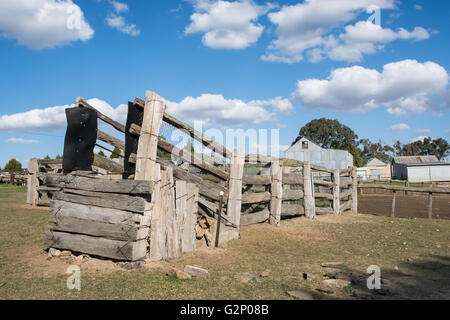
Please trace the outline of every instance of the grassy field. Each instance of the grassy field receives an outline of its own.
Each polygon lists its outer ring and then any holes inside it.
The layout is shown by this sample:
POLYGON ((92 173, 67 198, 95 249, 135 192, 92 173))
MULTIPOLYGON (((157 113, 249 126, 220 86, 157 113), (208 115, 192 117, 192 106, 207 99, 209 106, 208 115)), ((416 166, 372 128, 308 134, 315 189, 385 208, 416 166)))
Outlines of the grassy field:
POLYGON ((413 219, 394 219, 369 215, 346 214, 342 217, 324 216, 312 221, 301 218, 283 221, 279 229, 266 224, 250 226, 241 228, 241 239, 233 241, 218 249, 201 249, 176 261, 148 263, 141 269, 129 271, 121 268, 113 262, 89 258, 79 262, 72 257, 48 259, 43 244, 49 214, 48 209, 33 209, 25 206, 26 188, 0 185, 0 299, 252 299, 293 299, 286 292, 298 289, 308 290, 316 299, 354 299, 351 293, 353 288, 365 288, 364 280, 344 289, 334 289, 332 294, 316 291, 323 287, 324 272, 332 270, 321 268, 321 262, 344 262, 348 267, 348 271, 364 275, 368 265, 378 265, 381 269, 384 288, 389 290, 387 295, 371 294, 366 298, 377 299, 450 299, 450 221, 413 219), (188 264, 202 266, 210 271, 211 277, 180 280, 173 276, 167 276, 165 270, 171 265, 181 269, 188 264), (77 263, 81 268, 81 291, 71 291, 66 288, 66 268, 77 263), (259 277, 256 282, 243 283, 235 278, 236 274, 247 272, 257 275, 266 270, 271 274, 267 277, 259 277), (304 271, 316 276, 316 280, 308 281, 301 279, 304 271))

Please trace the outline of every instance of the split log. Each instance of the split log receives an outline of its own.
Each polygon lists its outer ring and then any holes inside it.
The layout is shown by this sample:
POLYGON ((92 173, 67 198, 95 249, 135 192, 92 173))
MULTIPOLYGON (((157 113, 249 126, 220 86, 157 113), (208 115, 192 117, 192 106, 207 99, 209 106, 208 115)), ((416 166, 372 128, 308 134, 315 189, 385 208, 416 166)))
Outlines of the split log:
POLYGON ((121 150, 125 150, 125 142, 110 135, 102 131, 98 130, 97 131, 97 139, 102 141, 112 146, 116 147, 121 150))
POLYGON ((334 215, 339 215, 341 211, 340 208, 340 201, 341 197, 340 192, 340 174, 339 170, 335 170, 333 174, 333 207, 334 215))
POLYGON ((46 184, 49 187, 65 188, 108 193, 117 193, 130 195, 151 194, 153 190, 154 183, 150 181, 128 180, 113 180, 89 178, 66 175, 67 176, 48 174, 46 184))
POLYGON ((354 167, 352 170, 352 175, 351 173, 352 181, 352 212, 354 213, 358 213, 358 184, 357 169, 354 167))
POLYGON ((282 206, 281 213, 281 217, 287 218, 288 217, 292 217, 301 216, 305 214, 305 210, 303 206, 302 205, 292 204, 287 204, 283 203, 282 206))
POLYGON ((194 252, 195 248, 195 242, 197 231, 197 222, 198 210, 199 192, 198 187, 194 184, 189 183, 187 186, 187 195, 186 216, 183 227, 182 238, 182 253, 194 252))
POLYGON ((250 184, 251 185, 270 185, 272 182, 271 176, 267 175, 259 175, 245 174, 243 177, 243 184, 246 185, 250 184))
POLYGON ((260 193, 243 193, 242 196, 242 204, 254 204, 263 203, 271 201, 272 195, 270 192, 262 192, 260 193))
POLYGON ((269 210, 265 209, 265 210, 259 212, 241 215, 240 225, 244 226, 261 223, 265 222, 270 219, 269 218, 270 214, 269 210))
POLYGON ((118 163, 103 156, 98 155, 94 153, 94 157, 93 166, 95 166, 105 170, 111 173, 122 173, 123 171, 123 166, 118 163))
POLYGON ((39 160, 34 158, 33 158, 29 160, 28 169, 29 175, 27 179, 27 203, 33 206, 36 206, 39 197, 37 189, 39 185, 39 181, 37 175, 39 168, 39 160))
POLYGON ((229 190, 227 212, 228 219, 235 225, 239 228, 241 211, 242 201, 242 182, 244 165, 245 157, 243 150, 237 149, 233 151, 233 155, 231 160, 230 169, 229 190))
POLYGON ((303 174, 299 173, 290 173, 288 174, 284 174, 282 179, 283 183, 283 184, 290 185, 303 185, 303 174))
POLYGON ((304 165, 303 169, 304 193, 304 202, 305 214, 307 218, 312 219, 314 218, 314 203, 313 192, 313 186, 311 176, 311 167, 310 162, 305 162, 304 165))

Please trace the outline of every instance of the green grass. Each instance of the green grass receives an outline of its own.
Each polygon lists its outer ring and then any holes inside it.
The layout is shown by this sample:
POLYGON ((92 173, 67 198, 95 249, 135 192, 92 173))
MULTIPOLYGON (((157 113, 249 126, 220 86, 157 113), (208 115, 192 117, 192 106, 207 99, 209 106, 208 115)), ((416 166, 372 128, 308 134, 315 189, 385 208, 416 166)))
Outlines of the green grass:
MULTIPOLYGON (((139 270, 127 271, 114 266, 110 271, 91 269, 85 270, 88 264, 81 264, 81 292, 66 289, 67 276, 64 271, 70 264, 58 259, 47 261, 45 253, 41 253, 49 214, 48 209, 32 209, 24 206, 26 195, 23 187, 0 186, 0 299, 255 299, 291 299, 286 292, 301 288, 310 291, 317 299, 350 299, 349 290, 338 290, 332 295, 325 295, 314 290, 320 286, 323 273, 322 262, 345 262, 351 271, 364 273, 369 265, 381 266, 382 277, 389 280, 388 286, 398 294, 392 297, 375 295, 374 298, 426 298, 449 299, 450 278, 450 221, 411 219, 395 219, 367 215, 325 216, 313 221, 301 218, 283 220, 280 229, 266 224, 244 227, 241 231, 241 239, 230 242, 224 248, 203 250, 186 255, 170 264, 182 269, 186 264, 199 265, 209 270, 212 277, 180 280, 172 276, 166 276, 162 268, 170 263, 151 263, 139 270), (237 273, 248 272, 258 275, 265 270, 270 270, 270 277, 259 278, 257 283, 241 283, 234 278, 237 273), (317 280, 310 282, 302 280, 302 271, 316 275, 317 280)), ((106 261, 100 261, 99 267, 105 265, 106 261)))

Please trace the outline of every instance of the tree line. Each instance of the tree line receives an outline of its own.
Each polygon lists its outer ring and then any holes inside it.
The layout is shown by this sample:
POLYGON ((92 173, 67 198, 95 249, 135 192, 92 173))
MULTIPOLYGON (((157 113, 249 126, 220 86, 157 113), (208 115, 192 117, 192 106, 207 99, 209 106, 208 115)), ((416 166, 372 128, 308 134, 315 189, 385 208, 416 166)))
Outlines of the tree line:
POLYGON ((381 141, 373 142, 368 139, 360 139, 352 129, 336 120, 323 118, 313 120, 301 128, 297 137, 292 145, 304 137, 326 149, 335 149, 346 150, 353 155, 354 165, 358 167, 363 167, 371 158, 377 158, 385 162, 391 161, 394 156, 411 156, 434 155, 441 161, 445 159, 450 153, 450 147, 447 141, 443 138, 431 139, 433 138, 426 138, 422 141, 420 140, 403 145, 400 141, 396 141, 392 146, 381 141))

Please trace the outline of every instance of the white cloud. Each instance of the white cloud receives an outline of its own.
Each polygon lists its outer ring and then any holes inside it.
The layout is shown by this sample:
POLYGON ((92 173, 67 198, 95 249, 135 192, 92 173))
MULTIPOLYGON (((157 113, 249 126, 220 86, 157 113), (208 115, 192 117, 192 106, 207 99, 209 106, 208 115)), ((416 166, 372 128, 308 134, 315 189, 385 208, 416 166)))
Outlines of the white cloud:
POLYGON ((246 102, 236 99, 225 99, 223 95, 217 94, 203 94, 198 97, 186 97, 180 103, 172 102, 167 102, 168 107, 167 112, 185 121, 192 122, 197 120, 201 120, 205 126, 219 125, 225 127, 242 124, 252 125, 267 121, 275 120, 275 114, 281 111, 283 112, 292 107, 289 100, 278 97, 274 99, 266 100, 257 100, 246 102), (273 109, 268 111, 267 107, 273 109))
POLYGON ((399 123, 397 124, 396 124, 392 126, 391 125, 391 130, 394 131, 403 131, 408 130, 410 129, 409 125, 403 123, 399 123))
POLYGON ((86 21, 82 9, 70 0, 0 0, 0 36, 11 39, 17 40, 19 44, 27 46, 32 49, 38 50, 46 48, 52 48, 66 45, 77 40, 86 41, 93 37, 94 32, 86 21))
POLYGON ((358 18, 361 14, 365 14, 364 19, 370 18, 366 11, 371 6, 376 6, 382 9, 395 9, 396 0, 342 0, 338 1, 332 0, 305 0, 304 2, 294 5, 285 5, 279 11, 268 14, 269 20, 276 25, 277 38, 268 46, 266 54, 261 57, 263 61, 294 63, 303 60, 306 54, 310 62, 316 62, 328 57, 333 60, 352 61, 358 61, 362 59, 363 54, 372 54, 383 48, 385 44, 395 40, 404 39, 423 40, 429 37, 428 31, 420 27, 416 27, 413 31, 409 32, 401 28, 397 32, 387 28, 383 28, 370 22, 360 21, 353 25, 347 25, 342 32, 342 26, 358 18))
POLYGON ((293 97, 299 102, 303 108, 308 110, 319 109, 325 109, 340 112, 365 112, 383 105, 387 108, 388 113, 399 116, 407 115, 411 113, 422 113, 426 111, 432 111, 436 113, 441 113, 449 110, 450 106, 445 100, 449 93, 448 85, 449 77, 446 70, 441 66, 433 62, 420 63, 415 60, 404 60, 397 62, 386 64, 381 73, 373 69, 367 69, 360 66, 355 66, 347 68, 341 68, 333 70, 327 79, 310 79, 298 81, 293 97))
POLYGON ((424 142, 424 139, 428 138, 429 139, 433 139, 429 136, 419 136, 419 137, 412 139, 411 142, 412 143, 419 141, 424 142))
POLYGON ((123 33, 133 36, 137 36, 140 34, 140 30, 137 28, 136 24, 127 24, 124 17, 120 13, 129 11, 128 5, 117 1, 110 1, 110 3, 114 8, 115 13, 109 13, 105 20, 107 25, 123 33))
POLYGON ((416 10, 421 11, 423 8, 421 5, 415 4, 414 7, 416 10))
POLYGON ((414 132, 418 134, 423 134, 432 133, 432 130, 430 129, 419 129, 414 132))
POLYGON ((275 7, 274 5, 269 3, 263 6, 255 4, 252 0, 243 0, 231 2, 227 1, 193 0, 194 4, 195 12, 190 18, 191 24, 185 28, 185 34, 204 33, 202 40, 204 45, 216 49, 243 49, 255 43, 260 37, 265 28, 262 25, 257 23, 259 17, 275 7))
MULTIPOLYGON (((56 106, 42 109, 34 109, 29 111, 8 115, 4 115, 0 116, 0 131, 42 131, 64 129, 67 125, 65 110, 67 108, 75 106, 71 105, 56 106)), ((90 104, 106 115, 119 122, 125 123, 127 115, 127 105, 120 105, 116 108, 114 108, 104 101, 96 98, 86 100, 90 104)))
POLYGON ((9 143, 18 144, 34 144, 39 142, 40 141, 30 139, 16 138, 10 138, 6 141, 9 143))

